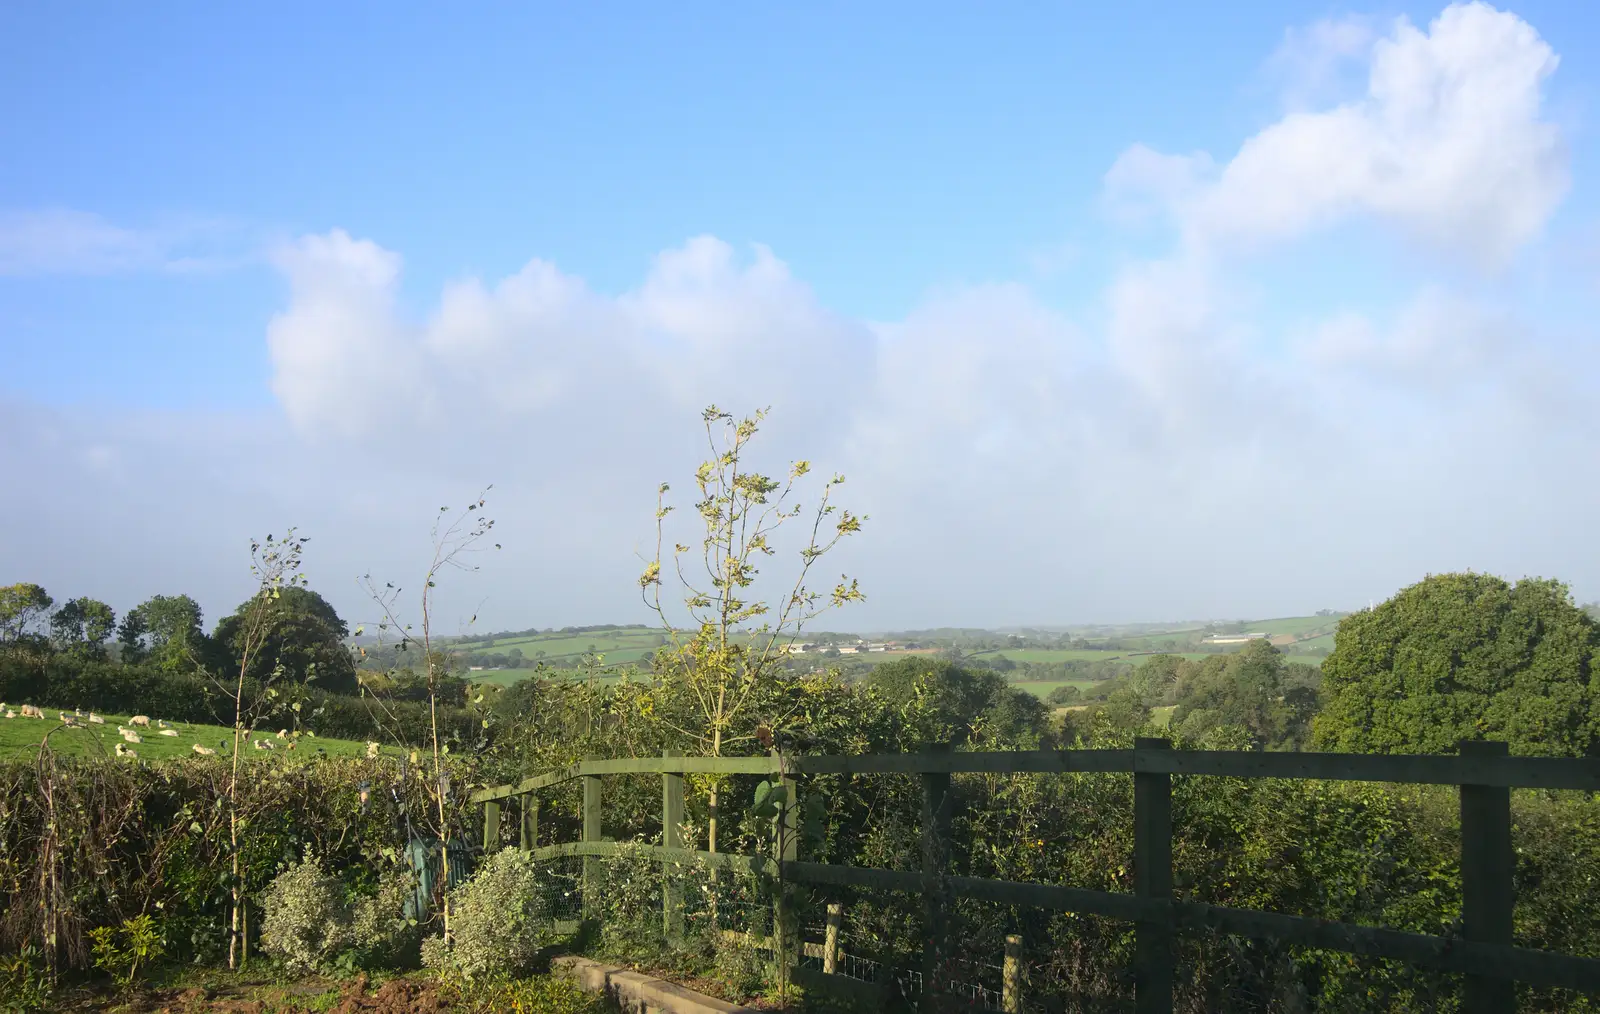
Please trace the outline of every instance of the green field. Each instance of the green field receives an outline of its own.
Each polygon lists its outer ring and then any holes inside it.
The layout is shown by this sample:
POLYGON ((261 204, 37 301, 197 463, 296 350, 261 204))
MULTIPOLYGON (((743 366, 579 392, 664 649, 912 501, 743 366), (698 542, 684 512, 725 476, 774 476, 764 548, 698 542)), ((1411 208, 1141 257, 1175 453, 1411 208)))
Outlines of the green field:
POLYGON ((642 661, 654 651, 661 634, 657 629, 640 626, 582 633, 563 634, 559 632, 494 639, 492 644, 486 639, 457 642, 451 646, 458 651, 506 654, 513 648, 520 650, 529 664, 539 661, 556 666, 577 664, 588 653, 604 654, 606 664, 642 661))
MULTIPOLYGON (((113 756, 116 743, 124 742, 117 730, 118 724, 126 726, 128 716, 104 715, 106 725, 86 725, 81 728, 62 728, 56 717, 60 709, 46 709, 46 720, 18 718, 0 720, 0 759, 11 759, 30 754, 37 749, 46 733, 56 730, 49 739, 52 749, 61 754, 75 756, 113 756)), ((172 723, 177 736, 162 736, 157 728, 137 730, 143 742, 128 745, 140 760, 158 760, 197 756, 192 749, 197 744, 214 749, 221 755, 231 750, 231 729, 213 725, 172 723)), ((320 755, 361 756, 366 753, 366 744, 352 741, 303 736, 292 751, 287 750, 288 742, 275 740, 275 730, 257 732, 256 738, 274 738, 278 748, 271 752, 246 748, 246 755, 252 758, 278 756, 312 759, 320 755)), ((395 753, 394 748, 385 748, 385 753, 395 753)))
POLYGON ((1018 689, 1027 691, 1042 699, 1046 698, 1051 692, 1060 687, 1067 686, 1075 686, 1082 692, 1099 685, 1098 681, 1082 680, 1041 680, 1039 681, 1014 681, 1011 685, 1018 689))

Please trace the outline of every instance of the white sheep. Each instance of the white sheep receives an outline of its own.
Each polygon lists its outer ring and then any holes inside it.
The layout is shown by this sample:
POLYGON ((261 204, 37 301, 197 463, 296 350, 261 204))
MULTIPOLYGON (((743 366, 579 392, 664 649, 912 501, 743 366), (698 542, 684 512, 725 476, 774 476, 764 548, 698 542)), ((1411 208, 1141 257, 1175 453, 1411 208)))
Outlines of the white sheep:
POLYGON ((96 724, 101 725, 105 724, 105 719, 91 712, 88 716, 87 720, 92 724, 96 724))
POLYGON ((273 750, 277 747, 274 741, 267 739, 257 739, 252 741, 255 749, 260 750, 273 750))
POLYGON ((172 729, 164 729, 160 731, 160 735, 170 737, 175 737, 179 735, 179 731, 172 729))
POLYGON ((36 706, 24 704, 21 709, 21 715, 25 718, 32 718, 43 719, 44 717, 42 710, 36 706))
POLYGON ((116 756, 121 757, 137 757, 136 751, 130 749, 123 743, 117 743, 115 749, 116 756))
POLYGON ((129 730, 122 733, 124 741, 128 743, 142 743, 142 737, 135 731, 129 730))
POLYGON ((4 713, 4 717, 7 719, 15 719, 17 716, 17 712, 10 710, 6 710, 4 713))
POLYGON ((372 741, 368 741, 366 745, 366 757, 369 759, 377 758, 379 755, 379 743, 372 741))
POLYGON ((151 724, 151 720, 148 716, 142 715, 134 715, 128 721, 130 726, 136 726, 149 727, 151 724))
POLYGON ((194 753, 204 756, 211 756, 217 754, 215 749, 206 747, 197 743, 192 746, 194 753))
POLYGON ((281 729, 276 733, 276 738, 280 739, 285 739, 287 736, 287 729, 281 729))
POLYGON ((172 728, 172 724, 164 720, 158 720, 157 724, 160 728, 165 729, 172 728))

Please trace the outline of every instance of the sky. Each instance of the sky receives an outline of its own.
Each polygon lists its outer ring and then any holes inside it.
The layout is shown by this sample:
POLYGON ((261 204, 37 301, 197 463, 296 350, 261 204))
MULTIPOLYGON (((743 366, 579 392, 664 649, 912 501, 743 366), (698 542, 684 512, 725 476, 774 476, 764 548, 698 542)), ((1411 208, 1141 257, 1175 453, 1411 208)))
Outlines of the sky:
MULTIPOLYGON (((437 512, 486 496, 499 548, 440 581, 438 615, 451 632, 646 620, 636 578, 653 547, 656 486, 688 509, 705 405, 770 412, 750 451, 754 465, 781 474, 798 458, 847 479, 834 498, 869 520, 815 569, 815 586, 857 577, 868 599, 818 623, 831 630, 1251 618, 1361 607, 1431 573, 1466 570, 1567 580, 1579 600, 1599 599, 1600 198, 1597 194, 1600 7, 1581 2, 1334 7, 1319 3, 980 5, 885 4, 547 4, 5 5, 0 10, 0 581, 36 581, 59 600, 86 594, 125 610, 153 594, 192 594, 216 620, 251 592, 249 540, 293 526, 309 537, 307 576, 354 623, 376 617, 361 576, 402 585, 412 614, 437 512)), ((784 540, 762 571, 770 594, 794 579, 797 546, 784 540)), ((683 510, 669 517, 669 539, 696 541, 683 510)), ((801 484, 797 503, 814 509, 821 487, 801 484)))

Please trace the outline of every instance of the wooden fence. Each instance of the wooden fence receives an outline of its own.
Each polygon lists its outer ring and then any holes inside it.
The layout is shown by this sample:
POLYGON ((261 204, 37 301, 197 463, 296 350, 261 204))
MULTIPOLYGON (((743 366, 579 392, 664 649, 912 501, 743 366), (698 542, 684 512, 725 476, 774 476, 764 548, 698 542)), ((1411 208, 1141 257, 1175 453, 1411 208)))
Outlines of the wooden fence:
MULTIPOLYGON (((936 1002, 930 974, 944 948, 945 908, 950 897, 1099 915, 1135 923, 1135 1009, 1140 1014, 1172 1011, 1175 932, 1208 930, 1408 963, 1467 976, 1462 996, 1466 1014, 1508 1014, 1515 1009, 1514 982, 1600 994, 1600 960, 1512 945, 1515 855, 1511 839, 1510 788, 1600 791, 1600 759, 1509 757, 1503 743, 1463 742, 1460 754, 1430 756, 1174 751, 1165 739, 1138 739, 1133 749, 724 758, 669 756, 587 761, 472 795, 484 808, 484 847, 499 848, 502 803, 519 798, 523 843, 537 842, 538 791, 578 778, 583 780, 583 841, 536 848, 538 857, 586 856, 585 883, 593 883, 598 857, 615 854, 621 846, 601 841, 601 780, 606 775, 661 774, 663 781, 663 845, 644 850, 664 862, 772 872, 788 883, 921 893, 931 945, 924 957, 924 1009, 936 1002), (1458 938, 1428 935, 1173 899, 1171 780, 1172 774, 1452 785, 1460 787, 1462 932, 1458 938), (1134 892, 1123 893, 948 875, 952 774, 958 773, 1132 773, 1134 777, 1134 892), (683 817, 683 775, 690 773, 777 775, 795 802, 805 775, 920 774, 923 786, 922 871, 913 872, 813 863, 800 860, 795 806, 785 808, 780 861, 684 849, 678 833, 683 817)), ((776 936, 780 961, 792 962, 801 945, 776 936)), ((670 928, 682 904, 666 892, 663 917, 670 928)), ((838 975, 812 975, 818 985, 852 986, 838 975)), ((1006 990, 1008 1008, 1015 1009, 1014 987, 1006 990)))

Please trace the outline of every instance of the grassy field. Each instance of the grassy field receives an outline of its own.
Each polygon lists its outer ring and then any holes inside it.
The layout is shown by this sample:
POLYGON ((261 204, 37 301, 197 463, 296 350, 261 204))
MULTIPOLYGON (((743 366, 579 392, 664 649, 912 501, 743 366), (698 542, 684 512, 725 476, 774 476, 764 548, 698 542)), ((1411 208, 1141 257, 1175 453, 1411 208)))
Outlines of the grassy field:
POLYGON ((1027 691, 1042 699, 1046 698, 1051 692, 1060 687, 1067 686, 1075 686, 1082 692, 1098 685, 1096 681, 1082 680, 1040 680, 1038 681, 1015 681, 1011 684, 1018 689, 1027 691))
MULTIPOLYGON (((60 709, 49 709, 45 720, 18 718, 0 720, 0 759, 12 759, 29 754, 37 748, 47 732, 57 730, 50 737, 51 748, 62 755, 85 756, 114 755, 116 744, 123 741, 116 727, 127 725, 127 715, 105 715, 106 725, 86 725, 81 728, 62 728, 56 717, 60 709)), ((143 742, 127 745, 142 760, 159 760, 195 756, 193 748, 196 744, 217 750, 219 755, 231 750, 231 730, 220 726, 179 723, 172 723, 177 736, 163 736, 157 728, 137 730, 143 742)), ((291 752, 287 750, 288 743, 275 740, 275 730, 259 731, 254 738, 273 738, 278 748, 270 753, 249 748, 246 752, 249 757, 282 756, 311 759, 323 753, 330 755, 359 756, 366 753, 366 744, 345 740, 302 737, 291 752)), ((395 749, 386 747, 383 752, 395 753, 395 749)))
POLYGON ((606 664, 640 661, 648 657, 655 649, 662 632, 652 628, 639 626, 572 634, 551 633, 494 639, 492 644, 487 640, 465 641, 452 645, 456 650, 505 654, 515 647, 529 662, 542 661, 555 666, 577 664, 586 653, 604 654, 606 664))

